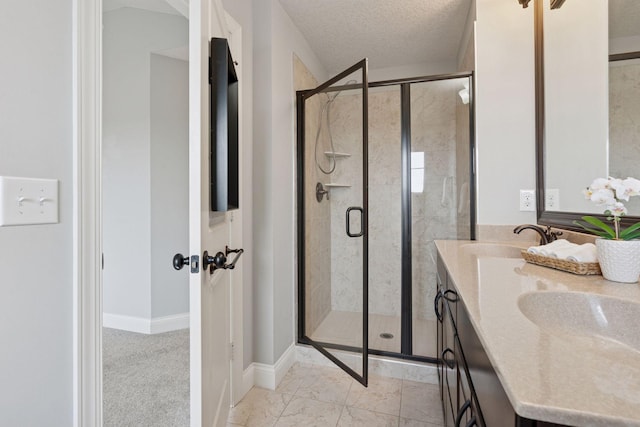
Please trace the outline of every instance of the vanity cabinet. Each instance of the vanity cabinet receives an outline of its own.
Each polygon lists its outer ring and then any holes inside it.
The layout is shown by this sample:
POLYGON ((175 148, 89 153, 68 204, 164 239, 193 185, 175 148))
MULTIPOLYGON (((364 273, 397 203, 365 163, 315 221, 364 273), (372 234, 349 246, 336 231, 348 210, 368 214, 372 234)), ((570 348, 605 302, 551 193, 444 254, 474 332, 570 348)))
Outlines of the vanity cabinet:
POLYGON ((437 345, 440 362, 438 370, 440 385, 440 394, 442 399, 445 427, 458 426, 485 426, 480 413, 480 408, 472 386, 469 371, 462 352, 462 347, 457 330, 457 319, 460 308, 458 295, 454 287, 450 285, 443 262, 438 258, 437 291, 434 304, 438 322, 437 345))
POLYGON ((447 427, 552 427, 561 425, 522 418, 516 414, 484 349, 471 322, 465 305, 458 295, 455 284, 450 280, 444 263, 438 255, 437 264, 437 292, 434 302, 434 307, 438 321, 437 346, 440 361, 438 369, 438 373, 445 425, 447 427))

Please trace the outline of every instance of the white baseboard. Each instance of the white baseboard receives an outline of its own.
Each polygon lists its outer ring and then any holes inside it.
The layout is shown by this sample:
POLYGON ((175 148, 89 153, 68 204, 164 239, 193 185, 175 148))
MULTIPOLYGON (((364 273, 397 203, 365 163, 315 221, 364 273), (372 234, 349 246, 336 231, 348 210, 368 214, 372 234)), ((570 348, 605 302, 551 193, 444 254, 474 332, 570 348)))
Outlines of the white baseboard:
MULTIPOLYGON (((274 390, 282 380, 288 371, 295 362, 335 367, 335 364, 311 346, 296 345, 292 344, 273 366, 255 362, 244 370, 241 387, 243 396, 254 386, 274 390)), ((369 372, 377 375, 434 384, 438 383, 437 369, 435 365, 369 355, 369 372)), ((348 366, 357 367, 361 362, 361 357, 353 353, 347 352, 335 352, 348 366)))
POLYGON ((274 391, 296 360, 296 346, 292 344, 277 361, 274 365, 265 364, 254 362, 243 372, 243 389, 247 391, 252 387, 255 386, 272 390, 274 391))
POLYGON ((190 318, 189 313, 182 313, 174 315, 152 318, 150 324, 150 333, 154 334, 172 331, 177 330, 188 329, 190 325, 190 318))
POLYGON ((146 334, 154 334, 189 328, 189 313, 184 313, 175 315, 159 317, 150 319, 138 317, 122 315, 107 313, 103 313, 103 319, 102 323, 104 327, 146 334))

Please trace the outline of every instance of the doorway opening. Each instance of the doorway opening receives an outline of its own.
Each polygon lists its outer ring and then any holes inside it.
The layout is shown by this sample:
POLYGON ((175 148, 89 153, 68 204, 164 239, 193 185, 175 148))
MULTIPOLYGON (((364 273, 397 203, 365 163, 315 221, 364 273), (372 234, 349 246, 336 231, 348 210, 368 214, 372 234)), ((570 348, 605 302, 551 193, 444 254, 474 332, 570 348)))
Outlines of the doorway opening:
POLYGON ((173 270, 171 260, 176 249, 189 248, 189 193, 184 189, 189 187, 189 69, 188 56, 189 20, 164 2, 154 2, 156 10, 127 7, 106 0, 102 16, 102 187, 103 267, 102 305, 103 417, 105 425, 132 425, 141 423, 159 425, 188 425, 190 417, 189 338, 189 277, 173 270))

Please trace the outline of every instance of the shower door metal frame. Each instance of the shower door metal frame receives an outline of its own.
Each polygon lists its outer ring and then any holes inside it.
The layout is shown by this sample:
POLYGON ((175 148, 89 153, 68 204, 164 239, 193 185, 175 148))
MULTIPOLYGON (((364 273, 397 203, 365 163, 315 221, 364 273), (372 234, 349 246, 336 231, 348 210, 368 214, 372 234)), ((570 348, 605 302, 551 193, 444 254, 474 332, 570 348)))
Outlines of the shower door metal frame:
MULTIPOLYGON (((297 169, 298 177, 297 181, 298 243, 298 330, 299 342, 311 345, 359 382, 366 387, 368 382, 368 264, 368 91, 369 87, 368 76, 368 59, 365 58, 314 89, 296 92, 298 125, 297 129, 297 169), (361 233, 355 237, 362 237, 363 293, 363 325, 362 348, 346 346, 315 341, 306 335, 305 316, 299 313, 306 313, 305 288, 305 196, 304 192, 305 184, 304 166, 305 142, 305 126, 300 126, 300 123, 305 123, 305 100, 320 93, 333 91, 331 86, 358 71, 362 69, 362 82, 349 85, 348 89, 362 89, 363 118, 362 131, 362 162, 363 174, 361 218, 361 233), (326 349, 345 349, 362 353, 362 376, 326 349)), ((347 225, 349 219, 347 210, 347 225)))
MULTIPOLYGON (((367 83, 369 88, 389 86, 400 86, 401 94, 401 108, 410 107, 405 112, 401 112, 402 121, 401 130, 401 149, 403 162, 407 162, 407 169, 402 168, 402 218, 405 222, 402 226, 402 265, 401 326, 410 320, 412 329, 412 296, 411 223, 411 199, 410 195, 411 183, 410 173, 411 133, 410 104, 410 84, 423 83, 464 78, 468 78, 470 86, 469 115, 469 158, 470 240, 476 240, 476 158, 475 135, 475 76, 473 71, 455 73, 387 80, 367 83), (410 216, 405 219, 406 209, 410 216)), ((296 91, 297 119, 297 158, 298 248, 298 343, 311 345, 317 348, 305 334, 305 298, 304 283, 305 278, 304 261, 304 146, 305 138, 303 125, 305 116, 304 99, 309 96, 310 90, 296 91)), ((413 338, 411 328, 409 333, 405 332, 405 328, 401 328, 401 353, 372 349, 367 349, 367 354, 437 364, 441 363, 438 356, 430 357, 403 353, 407 349, 411 350, 413 338)), ((323 92, 341 91, 360 88, 361 84, 349 84, 340 86, 324 87, 323 92)), ((360 352, 359 348, 339 344, 319 343, 328 348, 347 351, 360 352)), ((318 350, 327 355, 326 349, 318 350)), ((333 355, 327 356, 333 361, 333 355)), ((364 168, 368 170, 366 163, 364 168)))

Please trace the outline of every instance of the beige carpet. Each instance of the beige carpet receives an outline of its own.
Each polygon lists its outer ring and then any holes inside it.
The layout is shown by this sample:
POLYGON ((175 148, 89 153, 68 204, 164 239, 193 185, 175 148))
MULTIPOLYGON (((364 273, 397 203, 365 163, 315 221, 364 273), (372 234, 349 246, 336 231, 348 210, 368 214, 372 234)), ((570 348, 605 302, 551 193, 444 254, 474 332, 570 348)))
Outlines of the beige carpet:
POLYGON ((140 334, 112 329, 103 328, 103 357, 104 385, 103 392, 104 426, 151 426, 156 427, 169 426, 176 427, 189 425, 189 329, 153 335, 140 334))

